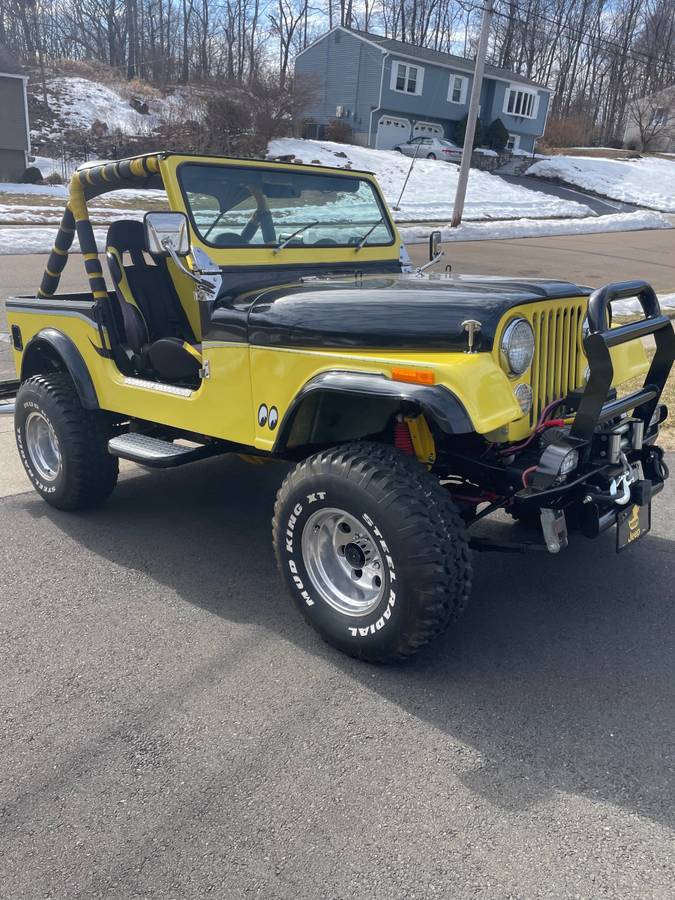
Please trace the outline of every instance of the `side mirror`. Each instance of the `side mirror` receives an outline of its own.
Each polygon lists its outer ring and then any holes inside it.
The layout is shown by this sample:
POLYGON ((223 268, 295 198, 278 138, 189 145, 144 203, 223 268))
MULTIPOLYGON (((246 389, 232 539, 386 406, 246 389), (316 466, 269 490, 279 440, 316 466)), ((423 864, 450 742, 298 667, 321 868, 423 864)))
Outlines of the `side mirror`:
POLYGON ((442 238, 442 234, 440 230, 436 230, 431 232, 429 239, 429 260, 433 261, 437 259, 441 253, 440 247, 442 238))
POLYGON ((185 257, 190 251, 190 242, 187 216, 180 212, 157 211, 145 213, 144 220, 145 243, 148 253, 161 256, 170 256, 174 254, 179 257, 185 257))

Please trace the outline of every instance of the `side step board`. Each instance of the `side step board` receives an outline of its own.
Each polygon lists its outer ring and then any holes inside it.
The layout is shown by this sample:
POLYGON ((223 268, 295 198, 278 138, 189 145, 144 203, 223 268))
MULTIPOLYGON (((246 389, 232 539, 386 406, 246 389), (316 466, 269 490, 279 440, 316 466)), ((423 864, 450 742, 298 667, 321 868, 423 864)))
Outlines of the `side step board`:
POLYGON ((167 468, 179 466, 225 452, 227 448, 216 443, 209 445, 201 445, 194 447, 188 447, 147 435, 130 432, 110 439, 108 443, 108 450, 111 455, 137 463, 150 468, 167 468))
POLYGON ((12 379, 7 381, 0 381, 0 415, 13 415, 15 411, 15 397, 20 385, 20 381, 12 379))

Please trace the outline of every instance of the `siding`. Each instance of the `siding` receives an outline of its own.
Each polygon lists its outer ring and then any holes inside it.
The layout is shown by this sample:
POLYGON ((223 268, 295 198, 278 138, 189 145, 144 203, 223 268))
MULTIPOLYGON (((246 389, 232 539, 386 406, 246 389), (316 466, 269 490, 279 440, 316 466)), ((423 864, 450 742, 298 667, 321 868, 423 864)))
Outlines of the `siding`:
POLYGON ((335 31, 328 34, 296 58, 295 73, 310 80, 315 86, 316 92, 314 100, 307 109, 307 118, 324 125, 336 117, 336 109, 339 104, 350 111, 345 119, 352 127, 355 133, 367 137, 370 121, 370 112, 378 106, 382 52, 345 32, 335 31))
MULTIPOLYGON (((538 91, 539 101, 538 115, 534 120, 510 115, 503 111, 505 97, 509 86, 506 82, 493 81, 494 89, 494 96, 492 106, 491 119, 500 118, 509 132, 526 136, 536 137, 543 134, 550 95, 544 91, 538 91)), ((531 149, 531 147, 524 147, 524 149, 531 149)), ((524 142, 521 138, 521 147, 524 142)))
POLYGON ((15 182, 19 180, 26 168, 26 152, 22 150, 12 150, 0 149, 0 181, 15 182))
MULTIPOLYGON (((455 124, 467 114, 473 78, 469 72, 396 56, 394 52, 382 53, 380 49, 345 31, 338 29, 327 34, 296 58, 295 70, 298 75, 308 77, 316 87, 316 97, 307 110, 308 119, 323 125, 335 117, 338 104, 351 111, 345 120, 352 126, 356 142, 374 145, 378 121, 383 114, 408 118, 412 127, 417 120, 441 124, 448 139, 454 138, 455 124), (424 68, 424 77, 421 96, 391 90, 392 65, 396 61, 424 68), (455 74, 468 78, 465 102, 461 104, 448 102, 449 79, 455 74)), ((480 108, 480 120, 486 126, 499 117, 509 132, 520 136, 520 146, 526 150, 532 150, 535 137, 543 133, 550 96, 547 91, 539 91, 539 109, 535 120, 511 116, 503 112, 504 99, 510 84, 487 76, 483 80, 480 108)))
POLYGON ((450 70, 426 64, 422 65, 407 59, 387 55, 384 65, 384 77, 382 97, 382 105, 387 108, 396 110, 415 119, 436 119, 446 122, 460 121, 468 111, 468 104, 474 76, 460 70, 450 70), (408 65, 417 65, 425 70, 421 96, 407 94, 391 89, 392 67, 399 61, 408 65), (465 104, 452 103, 447 100, 450 74, 462 75, 469 80, 465 104))
POLYGON ((22 78, 4 76, 0 73, 0 110, 2 110, 2 127, 0 131, 0 149, 7 150, 18 150, 27 151, 30 147, 26 128, 24 95, 25 84, 22 78))

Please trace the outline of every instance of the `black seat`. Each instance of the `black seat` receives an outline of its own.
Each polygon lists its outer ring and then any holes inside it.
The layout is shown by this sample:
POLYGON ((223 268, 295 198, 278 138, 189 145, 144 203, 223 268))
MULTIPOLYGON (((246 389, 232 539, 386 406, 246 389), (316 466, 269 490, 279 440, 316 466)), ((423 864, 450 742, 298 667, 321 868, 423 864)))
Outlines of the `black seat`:
POLYGON ((196 341, 175 288, 164 257, 152 256, 153 265, 146 260, 144 230, 141 221, 121 220, 111 224, 107 234, 106 253, 107 262, 122 316, 126 341, 137 370, 169 380, 193 379, 198 376, 202 363, 201 347, 196 341))

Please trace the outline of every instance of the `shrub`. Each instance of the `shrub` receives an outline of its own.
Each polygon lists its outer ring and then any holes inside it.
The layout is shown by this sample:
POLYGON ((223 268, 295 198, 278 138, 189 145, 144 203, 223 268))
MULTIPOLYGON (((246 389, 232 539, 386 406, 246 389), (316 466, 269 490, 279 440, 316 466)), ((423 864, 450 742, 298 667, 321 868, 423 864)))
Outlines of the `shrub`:
POLYGON ((43 182, 42 174, 39 168, 35 166, 28 166, 23 173, 20 179, 20 183, 25 184, 38 184, 43 182))
MULTIPOLYGON (((468 115, 465 115, 462 119, 457 122, 455 126, 454 137, 454 142, 463 147, 468 119, 468 115)), ((482 143, 482 125, 480 119, 477 119, 473 144, 474 149, 482 143)))
POLYGON ((486 145, 490 148, 500 153, 506 148, 509 138, 509 132, 499 117, 491 122, 486 131, 485 137, 486 145))
POLYGON ((45 184, 54 185, 63 185, 64 181, 60 173, 56 172, 52 172, 51 174, 47 176, 44 180, 45 184))
POLYGON ((353 142, 353 130, 350 124, 343 119, 333 119, 327 125, 325 131, 325 139, 333 142, 349 144, 353 142))
POLYGON ((584 116, 564 118, 553 118, 548 121, 543 141, 550 147, 581 147, 588 146, 593 138, 593 123, 584 116))

